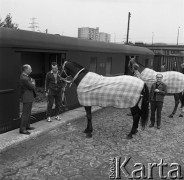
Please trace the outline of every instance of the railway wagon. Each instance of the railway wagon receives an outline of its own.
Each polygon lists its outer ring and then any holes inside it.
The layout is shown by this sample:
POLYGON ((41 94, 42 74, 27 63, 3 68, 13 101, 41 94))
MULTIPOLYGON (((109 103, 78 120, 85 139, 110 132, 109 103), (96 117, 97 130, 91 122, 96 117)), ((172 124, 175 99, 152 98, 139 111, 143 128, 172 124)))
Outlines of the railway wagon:
POLYGON ((160 72, 161 70, 162 63, 163 65, 164 63, 166 67, 166 71, 172 71, 173 69, 174 63, 176 62, 177 71, 184 73, 182 67, 181 69, 181 64, 184 63, 184 54, 167 55, 161 53, 157 54, 155 54, 154 58, 153 69, 156 71, 160 72))
MULTIPOLYGON (((56 61, 60 67, 64 61, 69 59, 70 60, 79 63, 90 71, 106 76, 114 76, 126 74, 129 74, 128 69, 129 56, 136 56, 138 62, 144 66, 152 68, 153 64, 154 53, 150 50, 146 48, 119 44, 100 42, 89 40, 84 40, 76 38, 57 35, 20 30, 16 30, 5 28, 0 28, 0 134, 19 127, 21 114, 21 106, 19 94, 19 79, 21 72, 21 68, 23 64, 31 64, 33 71, 31 76, 36 80, 37 92, 38 97, 36 101, 33 105, 33 108, 31 122, 38 121, 45 118, 45 115, 47 106, 46 99, 44 96, 44 87, 45 75, 50 69, 51 62, 56 61)), ((77 98, 75 85, 73 84, 66 92, 66 97, 67 103, 63 110, 65 111, 79 106, 77 98)))

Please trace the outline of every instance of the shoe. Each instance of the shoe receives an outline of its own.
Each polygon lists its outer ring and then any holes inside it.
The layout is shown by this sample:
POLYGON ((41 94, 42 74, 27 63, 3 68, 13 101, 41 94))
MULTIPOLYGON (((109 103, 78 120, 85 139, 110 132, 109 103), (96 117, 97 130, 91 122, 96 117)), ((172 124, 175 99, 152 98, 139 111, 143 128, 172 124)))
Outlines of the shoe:
POLYGON ((52 121, 50 117, 48 117, 47 120, 47 122, 52 122, 52 121))
POLYGON ((25 130, 23 131, 19 131, 20 134, 23 134, 30 135, 31 133, 25 130))
POLYGON ((30 130, 34 130, 36 128, 32 127, 28 127, 25 129, 30 130))
POLYGON ((154 127, 154 125, 152 124, 150 124, 149 127, 150 128, 154 127))
POLYGON ((62 119, 58 116, 56 116, 55 119, 59 121, 62 119))
POLYGON ((160 129, 160 126, 157 126, 157 129, 160 129))

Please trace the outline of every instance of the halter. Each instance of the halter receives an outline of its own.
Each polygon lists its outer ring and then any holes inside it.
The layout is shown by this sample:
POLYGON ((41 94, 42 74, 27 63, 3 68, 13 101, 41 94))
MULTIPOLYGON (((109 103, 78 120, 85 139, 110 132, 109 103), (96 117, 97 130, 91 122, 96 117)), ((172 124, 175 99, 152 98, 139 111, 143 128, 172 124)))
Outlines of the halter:
MULTIPOLYGON (((86 69, 84 68, 83 68, 78 72, 77 72, 73 79, 70 81, 65 80, 65 82, 69 83, 70 84, 69 87, 71 87, 71 86, 76 79, 77 79, 79 74, 84 70, 86 69)), ((65 66, 68 61, 65 61, 62 67, 63 71, 67 77, 71 76, 67 74, 64 68, 65 68, 65 66)))

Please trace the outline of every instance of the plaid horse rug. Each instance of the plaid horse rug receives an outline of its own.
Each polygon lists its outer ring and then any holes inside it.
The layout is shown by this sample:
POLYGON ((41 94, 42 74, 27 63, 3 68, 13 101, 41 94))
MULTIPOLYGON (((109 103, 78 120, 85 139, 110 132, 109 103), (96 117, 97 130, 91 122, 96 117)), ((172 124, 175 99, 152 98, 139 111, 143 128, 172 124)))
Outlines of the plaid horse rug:
POLYGON ((84 106, 100 106, 104 107, 111 106, 118 108, 127 108, 134 107, 138 101, 140 97, 141 91, 142 91, 144 86, 144 82, 141 80, 135 77, 125 75, 113 77, 105 77, 92 72, 88 72, 84 77, 79 84, 77 88, 77 92, 79 103, 84 106))
POLYGON ((163 76, 163 80, 161 81, 167 85, 167 92, 170 93, 179 93, 183 91, 184 89, 184 75, 182 73, 174 71, 161 72, 157 72, 151 69, 147 68, 145 68, 142 72, 140 78, 146 83, 149 88, 150 89, 153 83, 156 82, 156 75, 158 74, 162 74, 163 76))

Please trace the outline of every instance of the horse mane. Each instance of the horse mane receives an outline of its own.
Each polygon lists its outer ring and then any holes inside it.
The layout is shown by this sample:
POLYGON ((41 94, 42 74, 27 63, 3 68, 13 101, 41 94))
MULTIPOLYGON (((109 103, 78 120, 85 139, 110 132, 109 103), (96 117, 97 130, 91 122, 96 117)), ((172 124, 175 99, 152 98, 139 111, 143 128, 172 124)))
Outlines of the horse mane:
MULTIPOLYGON (((66 61, 72 66, 74 67, 72 68, 77 68, 79 70, 83 69, 84 67, 79 64, 75 62, 70 61, 66 61)), ((89 71, 85 68, 84 71, 87 72, 89 71)))

